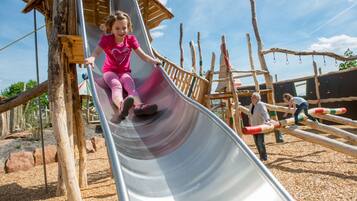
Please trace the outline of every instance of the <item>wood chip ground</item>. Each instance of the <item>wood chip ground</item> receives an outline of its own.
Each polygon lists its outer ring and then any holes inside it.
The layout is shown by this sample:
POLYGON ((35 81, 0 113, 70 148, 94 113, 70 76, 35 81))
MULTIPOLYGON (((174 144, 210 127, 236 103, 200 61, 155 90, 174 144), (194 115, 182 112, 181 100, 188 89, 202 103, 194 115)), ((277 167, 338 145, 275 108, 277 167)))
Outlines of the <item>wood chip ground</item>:
MULTIPOLYGON (((266 146, 268 154, 268 161, 264 162, 270 170, 288 191, 296 200, 317 201, 344 201, 346 200, 357 201, 357 159, 336 152, 301 140, 285 134, 285 143, 279 144, 274 143, 274 135, 266 135, 266 146)), ((37 166, 28 171, 8 174, 0 174, 0 200, 8 201, 43 200, 65 200, 65 197, 55 197, 57 173, 57 164, 55 163, 47 166, 49 185, 49 192, 45 193, 42 166, 37 166)), ((95 153, 89 154, 88 169, 89 186, 82 190, 82 197, 86 200, 117 200, 116 192, 114 182, 110 175, 110 171, 105 148, 104 148, 95 153)), ((257 153, 251 136, 245 136, 244 138, 254 153, 257 153)))

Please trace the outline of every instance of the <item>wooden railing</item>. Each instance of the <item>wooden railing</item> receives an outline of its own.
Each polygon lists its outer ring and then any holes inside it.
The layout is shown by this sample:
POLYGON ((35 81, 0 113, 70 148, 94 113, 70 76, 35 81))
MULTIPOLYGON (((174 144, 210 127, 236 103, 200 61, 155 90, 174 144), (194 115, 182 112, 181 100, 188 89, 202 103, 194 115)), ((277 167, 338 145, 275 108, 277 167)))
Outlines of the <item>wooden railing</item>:
POLYGON ((209 82, 205 79, 201 77, 194 73, 187 71, 180 67, 161 55, 156 51, 154 49, 154 53, 156 57, 163 61, 163 68, 174 83, 180 90, 182 93, 196 101, 202 104, 205 104, 204 98, 207 93, 209 82))

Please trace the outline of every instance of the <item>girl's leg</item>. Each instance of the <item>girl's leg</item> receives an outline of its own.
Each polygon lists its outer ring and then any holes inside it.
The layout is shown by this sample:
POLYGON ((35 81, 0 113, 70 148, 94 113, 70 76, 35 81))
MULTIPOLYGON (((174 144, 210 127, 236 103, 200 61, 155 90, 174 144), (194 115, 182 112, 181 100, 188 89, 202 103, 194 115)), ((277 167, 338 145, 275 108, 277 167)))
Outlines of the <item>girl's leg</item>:
POLYGON ((106 72, 105 74, 104 72, 103 78, 104 80, 111 90, 112 94, 112 99, 114 103, 119 109, 120 111, 121 103, 123 100, 122 89, 122 85, 117 74, 113 72, 106 72))
POLYGON ((313 121, 316 121, 316 119, 309 114, 308 111, 308 106, 306 103, 303 108, 304 112, 304 113, 308 118, 309 119, 313 121))
POLYGON ((302 110, 302 106, 301 108, 302 105, 297 105, 297 108, 294 114, 295 125, 296 124, 298 124, 298 116, 302 110))
POLYGON ((123 85, 124 89, 127 91, 128 95, 133 97, 134 99, 134 103, 135 105, 139 105, 142 104, 142 103, 135 88, 135 84, 134 81, 129 73, 125 73, 121 75, 119 80, 123 85))
POLYGON ((135 84, 134 81, 129 73, 125 73, 121 75, 120 80, 123 85, 124 89, 128 92, 128 95, 133 96, 134 100, 134 106, 135 104, 134 113, 137 116, 147 115, 151 115, 157 112, 158 106, 155 104, 143 104, 135 88, 135 84))

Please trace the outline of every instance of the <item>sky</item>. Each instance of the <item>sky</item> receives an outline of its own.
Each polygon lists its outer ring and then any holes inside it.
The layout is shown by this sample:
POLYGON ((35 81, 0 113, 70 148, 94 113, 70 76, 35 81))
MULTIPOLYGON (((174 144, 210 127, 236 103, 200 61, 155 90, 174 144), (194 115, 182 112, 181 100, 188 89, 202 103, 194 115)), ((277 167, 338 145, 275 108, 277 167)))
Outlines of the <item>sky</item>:
MULTIPOLYGON (((259 70, 259 62, 256 55, 257 48, 251 21, 250 0, 161 0, 172 12, 175 17, 170 20, 166 20, 158 27, 150 32, 154 39, 152 46, 175 63, 179 64, 179 25, 183 22, 184 32, 183 41, 185 62, 184 66, 187 70, 191 69, 191 59, 189 45, 189 41, 197 42, 197 32, 201 32, 201 42, 204 70, 209 70, 211 52, 215 52, 219 56, 219 47, 221 35, 225 34, 231 62, 236 70, 249 70, 248 50, 246 40, 246 33, 250 34, 253 47, 254 61, 255 66, 259 70)), ((300 51, 306 50, 331 51, 342 54, 348 47, 357 54, 357 0, 256 0, 257 18, 261 36, 265 49, 276 47, 285 48, 300 51)), ((36 79, 36 72, 34 44, 34 34, 10 47, 0 51, 0 91, 15 82, 36 79)), ((0 12, 0 48, 34 30, 33 19, 33 13, 24 14, 20 12, 26 4, 19 0, 2 0, 2 8, 0 12)), ((269 70, 273 76, 277 74, 279 80, 294 78, 313 74, 312 57, 301 57, 301 64, 298 57, 277 53, 274 60, 273 55, 267 55, 266 58, 269 70)), ((48 46, 44 28, 38 32, 39 42, 39 55, 40 81, 47 80, 48 46)), ((313 58, 321 68, 323 73, 338 70, 334 60, 327 57, 325 63, 322 57, 313 58)), ((44 18, 38 12, 37 21, 37 28, 44 24, 44 18)), ((243 83, 250 84, 252 79, 243 79, 243 83)))

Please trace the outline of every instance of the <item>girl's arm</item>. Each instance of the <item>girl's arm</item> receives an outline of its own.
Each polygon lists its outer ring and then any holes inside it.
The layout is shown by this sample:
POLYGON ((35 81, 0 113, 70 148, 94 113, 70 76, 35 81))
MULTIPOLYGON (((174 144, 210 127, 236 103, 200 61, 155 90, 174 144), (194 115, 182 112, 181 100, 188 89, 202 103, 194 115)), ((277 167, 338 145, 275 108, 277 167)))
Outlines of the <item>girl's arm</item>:
POLYGON ((95 58, 99 56, 100 56, 100 55, 103 51, 103 50, 100 46, 96 46, 95 50, 92 52, 92 56, 89 57, 85 59, 85 64, 93 65, 92 66, 92 67, 94 66, 95 58))
POLYGON ((158 59, 152 57, 148 55, 139 47, 140 48, 138 48, 135 50, 134 50, 137 55, 144 61, 150 63, 154 65, 157 64, 161 64, 161 61, 158 59))
MULTIPOLYGON (((290 108, 295 107, 295 105, 292 100, 289 100, 288 103, 288 110, 290 110, 290 108)), ((288 113, 284 113, 283 117, 285 117, 283 118, 287 117, 288 113)))

